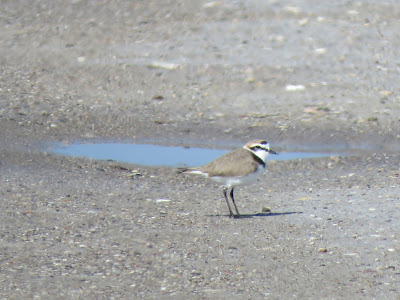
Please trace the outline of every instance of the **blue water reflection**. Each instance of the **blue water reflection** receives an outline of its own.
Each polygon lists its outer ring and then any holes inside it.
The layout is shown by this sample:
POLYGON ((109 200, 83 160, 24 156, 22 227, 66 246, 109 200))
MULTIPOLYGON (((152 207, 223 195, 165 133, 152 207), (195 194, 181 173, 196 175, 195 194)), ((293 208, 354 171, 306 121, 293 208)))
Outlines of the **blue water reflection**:
MULTIPOLYGON (((119 143, 106 143, 80 144, 58 145, 52 147, 51 151, 58 154, 62 155, 78 157, 83 157, 102 160, 111 160, 149 166, 168 166, 172 167, 193 166, 197 166, 205 164, 225 153, 230 150, 199 148, 191 148, 145 144, 119 143)), ((299 159, 323 157, 327 157, 338 154, 329 153, 293 152, 283 152, 276 155, 270 155, 267 160, 284 160, 299 159)))

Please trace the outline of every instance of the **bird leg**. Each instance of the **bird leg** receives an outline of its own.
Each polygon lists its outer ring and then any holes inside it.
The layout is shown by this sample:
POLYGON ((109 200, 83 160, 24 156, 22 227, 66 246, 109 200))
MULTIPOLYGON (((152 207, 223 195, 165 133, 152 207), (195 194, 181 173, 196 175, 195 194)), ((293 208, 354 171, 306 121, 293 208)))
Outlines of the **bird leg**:
POLYGON ((234 215, 231 209, 227 195, 227 193, 228 187, 224 187, 223 190, 224 196, 229 209, 230 214, 230 218, 233 217, 234 217, 234 215))
POLYGON ((233 217, 239 218, 240 216, 240 214, 236 205, 234 198, 234 188, 232 187, 230 194, 230 196, 234 205, 235 209, 237 214, 233 217))

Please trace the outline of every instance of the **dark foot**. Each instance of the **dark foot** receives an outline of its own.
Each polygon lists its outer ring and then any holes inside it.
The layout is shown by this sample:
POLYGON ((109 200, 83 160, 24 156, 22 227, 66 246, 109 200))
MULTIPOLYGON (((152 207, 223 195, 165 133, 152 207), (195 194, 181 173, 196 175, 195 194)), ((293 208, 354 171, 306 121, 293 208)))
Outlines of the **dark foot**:
POLYGON ((232 213, 229 215, 229 218, 235 218, 236 219, 241 217, 241 215, 240 214, 236 214, 236 215, 232 213))

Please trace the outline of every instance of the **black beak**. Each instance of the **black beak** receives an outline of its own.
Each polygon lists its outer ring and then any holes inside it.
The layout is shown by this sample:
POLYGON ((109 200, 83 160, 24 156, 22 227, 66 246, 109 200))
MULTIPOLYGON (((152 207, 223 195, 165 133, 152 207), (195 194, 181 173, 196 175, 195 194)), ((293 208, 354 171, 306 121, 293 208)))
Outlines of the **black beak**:
POLYGON ((270 149, 267 151, 271 154, 279 154, 275 151, 270 149))

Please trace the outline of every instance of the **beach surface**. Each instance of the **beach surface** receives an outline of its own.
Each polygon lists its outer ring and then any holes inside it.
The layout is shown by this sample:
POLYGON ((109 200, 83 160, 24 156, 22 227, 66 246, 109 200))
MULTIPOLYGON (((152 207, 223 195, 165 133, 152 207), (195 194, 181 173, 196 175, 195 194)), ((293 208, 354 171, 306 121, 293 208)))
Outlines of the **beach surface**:
POLYGON ((2 1, 0 24, 0 299, 349 299, 399 299, 400 289, 400 156, 399 34, 400 4, 394 1, 263 1, 259 0, 243 1, 82 1, 2 1), (200 177, 179 173, 172 167, 135 165, 122 162, 56 155, 49 150, 52 143, 119 141, 190 147, 233 149, 255 138, 267 139, 276 151, 322 151, 341 154, 330 157, 269 162, 266 171, 255 185, 236 188, 235 196, 242 218, 230 219, 221 187, 200 177))

